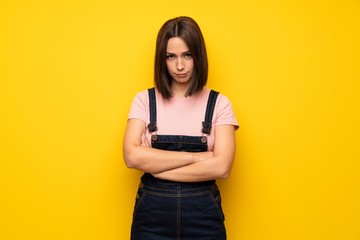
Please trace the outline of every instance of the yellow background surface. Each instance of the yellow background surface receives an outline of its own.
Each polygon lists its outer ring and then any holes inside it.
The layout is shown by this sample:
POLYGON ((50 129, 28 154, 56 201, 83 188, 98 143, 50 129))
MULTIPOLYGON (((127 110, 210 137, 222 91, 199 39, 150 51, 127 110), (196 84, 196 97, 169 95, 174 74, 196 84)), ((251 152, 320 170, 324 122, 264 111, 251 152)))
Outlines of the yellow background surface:
POLYGON ((104 240, 129 239, 132 210, 140 171, 126 169, 122 157, 122 139, 130 105, 135 93, 152 86, 154 47, 157 32, 166 19, 181 15, 191 16, 200 24, 206 41, 210 63, 209 86, 230 97, 241 128, 236 132, 237 150, 232 176, 227 180, 218 182, 222 191, 228 239, 257 240, 360 240, 360 184, 359 123, 360 3, 354 0, 257 1, 196 1, 192 0, 174 1, 99 1, 33 1, 7 0, 0 3, 0 191, 0 239, 53 240, 104 240))

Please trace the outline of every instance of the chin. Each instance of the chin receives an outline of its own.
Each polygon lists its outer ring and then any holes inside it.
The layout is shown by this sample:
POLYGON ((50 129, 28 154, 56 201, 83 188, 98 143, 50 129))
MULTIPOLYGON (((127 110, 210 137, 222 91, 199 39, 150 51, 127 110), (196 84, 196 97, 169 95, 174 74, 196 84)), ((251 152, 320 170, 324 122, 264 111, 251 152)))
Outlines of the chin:
POLYGON ((189 83, 189 79, 184 79, 186 80, 182 79, 180 80, 175 80, 177 83, 182 84, 188 84, 189 83))

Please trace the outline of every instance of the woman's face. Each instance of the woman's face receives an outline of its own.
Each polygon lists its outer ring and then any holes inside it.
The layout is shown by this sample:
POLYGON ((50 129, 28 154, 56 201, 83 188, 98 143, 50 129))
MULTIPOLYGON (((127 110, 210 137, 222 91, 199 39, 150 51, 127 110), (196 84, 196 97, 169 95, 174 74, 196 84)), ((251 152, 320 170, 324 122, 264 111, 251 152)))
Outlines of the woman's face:
POLYGON ((192 54, 186 44, 181 38, 177 37, 173 37, 168 40, 166 51, 166 63, 167 69, 173 80, 173 83, 188 84, 192 74, 194 65, 193 62, 192 54))

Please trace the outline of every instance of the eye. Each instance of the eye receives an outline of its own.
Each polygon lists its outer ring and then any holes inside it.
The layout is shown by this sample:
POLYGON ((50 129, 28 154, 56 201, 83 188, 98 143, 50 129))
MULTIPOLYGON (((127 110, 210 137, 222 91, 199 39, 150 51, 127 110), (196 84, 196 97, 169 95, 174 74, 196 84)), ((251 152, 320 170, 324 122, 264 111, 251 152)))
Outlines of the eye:
POLYGON ((167 59, 171 59, 170 60, 175 58, 175 55, 171 54, 167 54, 166 57, 167 59))
POLYGON ((185 58, 191 58, 192 56, 190 52, 188 52, 184 54, 185 58))

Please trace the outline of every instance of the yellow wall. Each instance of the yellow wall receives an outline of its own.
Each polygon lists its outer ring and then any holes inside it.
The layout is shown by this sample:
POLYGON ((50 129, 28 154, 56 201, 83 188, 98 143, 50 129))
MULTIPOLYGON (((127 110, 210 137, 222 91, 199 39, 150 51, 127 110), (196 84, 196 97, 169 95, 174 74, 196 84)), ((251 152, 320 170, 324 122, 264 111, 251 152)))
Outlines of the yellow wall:
POLYGON ((350 240, 360 239, 360 186, 359 122, 360 4, 357 0, 253 1, 196 1, 192 0, 174 1, 100 1, 35 1, 8 0, 0 2, 0 159, 0 239, 73 240, 103 240, 128 239, 134 198, 140 172, 125 168, 122 158, 122 138, 130 103, 136 92, 152 86, 152 70, 155 39, 158 29, 165 20, 180 15, 189 15, 197 20, 203 31, 207 43, 210 61, 209 86, 222 92, 231 99, 241 127, 237 134, 237 154, 231 178, 226 181, 220 181, 229 240, 295 240, 299 239, 350 240))

